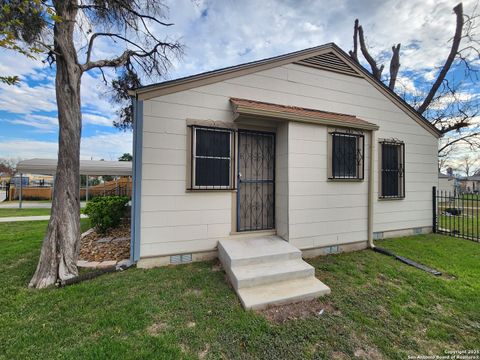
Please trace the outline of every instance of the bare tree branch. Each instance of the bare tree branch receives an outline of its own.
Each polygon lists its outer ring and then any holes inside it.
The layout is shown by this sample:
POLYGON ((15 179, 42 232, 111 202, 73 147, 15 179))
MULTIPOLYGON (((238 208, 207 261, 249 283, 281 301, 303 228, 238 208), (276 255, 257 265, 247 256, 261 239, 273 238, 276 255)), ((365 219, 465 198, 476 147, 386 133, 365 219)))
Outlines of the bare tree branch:
MULTIPOLYGON (((157 43, 150 51, 143 50, 139 51, 128 50, 124 51, 121 55, 115 58, 109 59, 105 59, 94 61, 90 61, 80 66, 83 72, 90 70, 94 68, 109 67, 119 67, 130 63, 133 58, 139 59, 142 58, 153 58, 156 64, 156 57, 157 55, 161 57, 166 61, 168 60, 165 53, 165 49, 168 49, 180 51, 181 48, 180 45, 173 43, 161 43, 157 43)), ((145 72, 149 70, 148 68, 144 68, 145 72)), ((122 38, 117 35, 116 37, 122 38)), ((137 45, 140 49, 141 47, 137 45)))
POLYGON ((456 15, 456 30, 454 35, 451 49, 446 61, 439 74, 436 80, 432 86, 428 94, 425 98, 423 102, 417 110, 419 113, 423 114, 427 109, 444 79, 457 55, 462 36, 462 31, 464 22, 463 13, 463 6, 461 2, 453 8, 456 15))
MULTIPOLYGON (((159 19, 149 15, 139 13, 139 12, 134 10, 132 7, 126 6, 124 5, 126 4, 119 3, 118 5, 122 7, 122 9, 123 9, 141 19, 148 19, 153 21, 161 25, 166 26, 170 26, 175 25, 172 23, 166 23, 159 20, 159 19)), ((109 9, 101 5, 92 4, 84 5, 86 4, 81 4, 77 6, 77 8, 83 10, 96 10, 109 11, 109 9)))
POLYGON ((400 64, 399 57, 401 44, 397 44, 396 46, 392 46, 392 53, 393 51, 392 57, 390 63, 390 75, 389 88, 394 91, 396 81, 397 79, 398 72, 400 68, 400 64))
POLYGON ((359 20, 357 19, 355 19, 354 27, 353 44, 353 51, 349 51, 349 53, 353 60, 357 62, 358 63, 359 62, 358 57, 358 34, 359 20))
POLYGON ((474 132, 448 142, 443 146, 439 149, 439 153, 443 151, 447 148, 459 142, 463 141, 470 145, 474 145, 473 144, 469 139, 471 139, 475 138, 480 135, 480 132, 474 132))
POLYGON ((117 38, 126 42, 140 49, 141 50, 143 50, 139 45, 123 36, 113 33, 96 33, 92 35, 88 44, 88 46, 85 65, 90 62, 93 46, 93 44, 96 38, 99 37, 103 36, 113 38, 117 38))
POLYGON ((365 42, 363 29, 362 26, 358 26, 358 36, 359 34, 360 47, 363 55, 369 64, 371 68, 373 76, 379 80, 381 80, 381 76, 385 65, 381 65, 379 69, 377 63, 369 53, 365 42))

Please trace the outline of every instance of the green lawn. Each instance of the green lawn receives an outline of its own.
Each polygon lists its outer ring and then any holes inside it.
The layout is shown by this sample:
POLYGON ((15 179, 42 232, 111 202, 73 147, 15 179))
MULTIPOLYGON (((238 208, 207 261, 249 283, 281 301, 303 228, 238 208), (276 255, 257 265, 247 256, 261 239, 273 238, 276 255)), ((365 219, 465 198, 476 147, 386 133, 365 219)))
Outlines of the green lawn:
POLYGON ((480 195, 478 194, 463 194, 461 195, 462 199, 467 200, 472 200, 474 202, 478 202, 476 201, 480 200, 480 195))
POLYGON ((47 208, 21 208, 23 209, 15 208, 0 208, 0 218, 3 217, 8 217, 29 216, 50 215, 50 213, 51 209, 47 208))
POLYGON ((480 227, 480 219, 475 216, 468 217, 464 216, 449 216, 441 215, 438 219, 438 226, 440 230, 445 229, 452 231, 457 231, 459 234, 475 238, 479 237, 480 227))
POLYGON ((446 350, 480 349, 480 246, 475 242, 440 236, 421 236, 379 241, 380 245, 445 272, 446 276, 436 277, 369 250, 317 258, 309 262, 316 267, 318 277, 332 288, 332 295, 319 300, 325 310, 322 316, 291 320, 281 324, 272 323, 261 314, 245 312, 214 261, 148 270, 132 269, 119 273, 105 275, 90 281, 60 289, 35 291, 25 288, 35 267, 46 222, 0 224, 0 348, 0 359, 36 359, 41 358, 72 359, 175 359, 179 358, 252 359, 355 358, 355 354, 371 359, 380 358, 406 359, 408 355, 442 354, 446 350))

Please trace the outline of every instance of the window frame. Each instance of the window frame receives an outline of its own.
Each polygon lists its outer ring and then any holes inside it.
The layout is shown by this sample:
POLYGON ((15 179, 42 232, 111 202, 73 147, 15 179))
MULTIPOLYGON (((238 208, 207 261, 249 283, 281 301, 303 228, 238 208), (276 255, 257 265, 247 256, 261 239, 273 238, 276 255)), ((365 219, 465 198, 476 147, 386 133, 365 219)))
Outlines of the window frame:
POLYGON ((405 143, 400 140, 391 138, 393 139, 379 139, 379 183, 378 196, 379 200, 400 200, 405 199, 406 195, 405 182, 405 143), (384 172, 383 165, 383 145, 388 145, 395 146, 399 147, 398 153, 399 157, 399 169, 397 174, 398 184, 398 188, 397 195, 383 195, 383 176, 384 172))
POLYGON ((229 128, 205 126, 193 125, 189 125, 190 131, 190 147, 189 151, 190 163, 190 183, 186 190, 216 191, 235 190, 235 183, 233 175, 235 164, 235 135, 234 130, 229 128), (225 160, 229 160, 228 175, 229 185, 196 185, 196 170, 197 158, 225 160), (228 133, 229 135, 229 157, 217 157, 197 155, 196 153, 197 149, 196 143, 197 139, 197 130, 228 133))
POLYGON ((328 181, 341 181, 352 182, 363 181, 365 177, 365 136, 361 130, 340 130, 336 129, 328 132, 328 139, 329 147, 328 145, 329 154, 327 158, 328 160, 328 181), (343 137, 348 137, 355 138, 355 142, 356 154, 355 158, 356 166, 355 168, 356 172, 356 176, 336 176, 334 163, 335 159, 334 148, 334 136, 343 137))

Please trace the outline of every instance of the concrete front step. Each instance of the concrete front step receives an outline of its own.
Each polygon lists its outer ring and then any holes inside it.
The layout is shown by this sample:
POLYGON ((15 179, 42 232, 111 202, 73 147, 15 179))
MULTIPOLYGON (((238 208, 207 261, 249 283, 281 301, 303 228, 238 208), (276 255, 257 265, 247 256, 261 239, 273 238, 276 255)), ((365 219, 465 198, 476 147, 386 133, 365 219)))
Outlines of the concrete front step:
POLYGON ((261 285, 253 287, 244 288, 237 290, 241 302, 245 309, 249 309, 256 310, 266 308, 267 306, 278 305, 313 299, 330 293, 330 288, 314 277, 308 277, 306 278, 296 279, 261 285))
POLYGON ((278 261, 232 267, 231 270, 232 275, 231 280, 233 287, 237 289, 261 285, 281 281, 308 277, 310 276, 314 276, 315 272, 314 267, 307 263, 301 259, 294 259, 292 260, 278 261))
POLYGON ((260 309, 272 305, 276 305, 311 299, 330 293, 330 288, 314 277, 315 269, 301 258, 301 251, 277 236, 260 236, 255 238, 244 238, 221 240, 218 245, 219 257, 227 274, 245 309, 260 309))
POLYGON ((224 266, 231 267, 256 264, 278 261, 285 261, 293 259, 301 259, 301 251, 277 236, 265 236, 263 237, 239 239, 220 240, 218 246, 219 256, 224 266))

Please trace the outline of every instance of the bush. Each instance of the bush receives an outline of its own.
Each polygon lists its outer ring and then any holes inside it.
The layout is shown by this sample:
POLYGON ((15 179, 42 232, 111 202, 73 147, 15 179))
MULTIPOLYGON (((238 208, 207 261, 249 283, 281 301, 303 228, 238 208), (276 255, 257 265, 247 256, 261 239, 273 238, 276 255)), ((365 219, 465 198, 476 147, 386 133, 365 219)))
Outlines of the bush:
POLYGON ((117 227, 125 213, 126 209, 126 205, 129 201, 129 197, 119 196, 108 196, 104 197, 96 197, 87 203, 84 213, 89 216, 90 221, 97 231, 103 234, 109 229, 117 227))

